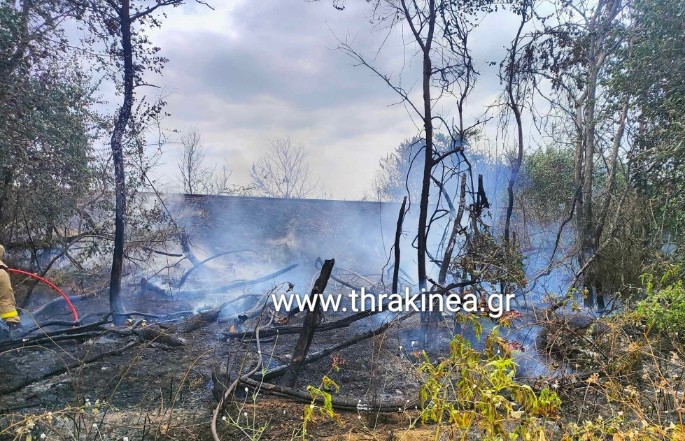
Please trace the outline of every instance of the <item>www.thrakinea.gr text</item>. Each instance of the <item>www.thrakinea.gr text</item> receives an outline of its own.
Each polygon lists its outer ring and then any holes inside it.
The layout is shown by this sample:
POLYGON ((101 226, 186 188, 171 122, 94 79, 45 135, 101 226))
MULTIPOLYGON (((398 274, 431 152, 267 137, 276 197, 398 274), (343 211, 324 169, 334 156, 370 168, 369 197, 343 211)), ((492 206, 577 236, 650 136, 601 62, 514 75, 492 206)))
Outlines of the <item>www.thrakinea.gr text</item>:
POLYGON ((288 312, 293 310, 304 311, 310 311, 314 309, 317 296, 322 311, 363 312, 430 312, 437 311, 453 313, 461 312, 472 313, 487 312, 491 317, 496 318, 500 317, 509 310, 514 294, 488 293, 484 303, 478 294, 469 292, 445 295, 437 293, 412 293, 408 287, 403 294, 377 294, 367 293, 363 287, 359 292, 354 290, 349 294, 336 293, 327 295, 311 296, 302 296, 295 293, 274 293, 271 297, 276 310, 282 312, 288 312), (347 296, 350 301, 350 307, 340 305, 347 296))

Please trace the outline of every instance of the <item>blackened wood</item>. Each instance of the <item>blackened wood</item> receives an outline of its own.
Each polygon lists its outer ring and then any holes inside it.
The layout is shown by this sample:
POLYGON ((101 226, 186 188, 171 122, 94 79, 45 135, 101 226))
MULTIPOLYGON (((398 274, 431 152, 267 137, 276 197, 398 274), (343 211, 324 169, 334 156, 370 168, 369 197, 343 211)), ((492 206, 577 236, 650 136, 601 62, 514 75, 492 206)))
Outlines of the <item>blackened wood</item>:
POLYGON ((124 100, 117 116, 111 138, 112 159, 114 165, 115 187, 115 222, 114 245, 111 270, 109 299, 113 322, 118 325, 124 324, 126 317, 121 297, 121 282, 123 271, 123 262, 125 234, 126 193, 123 144, 122 140, 129 122, 133 103, 134 73, 132 34, 131 28, 133 20, 130 15, 130 0, 122 0, 121 7, 117 10, 121 35, 122 54, 124 69, 123 81, 124 93, 124 100))
POLYGON ((466 176, 464 173, 461 177, 460 188, 460 199, 458 211, 453 224, 452 229, 444 255, 439 274, 438 283, 442 285, 446 280, 448 270, 452 260, 452 256, 456 243, 457 236, 463 231, 462 220, 466 205, 466 176))
POLYGON ((320 298, 326 287, 334 265, 334 259, 325 260, 319 276, 310 294, 313 299, 313 306, 312 310, 307 311, 301 333, 297 343, 295 347, 289 368, 284 377, 283 384, 289 387, 294 387, 308 352, 313 339, 315 330, 321 321, 322 316, 320 298))
POLYGON ((392 293, 394 294, 398 293, 398 288, 400 264, 400 242, 403 222, 404 220, 407 197, 405 196, 401 205, 396 227, 394 249, 394 254, 395 262, 393 271, 392 288, 392 293))

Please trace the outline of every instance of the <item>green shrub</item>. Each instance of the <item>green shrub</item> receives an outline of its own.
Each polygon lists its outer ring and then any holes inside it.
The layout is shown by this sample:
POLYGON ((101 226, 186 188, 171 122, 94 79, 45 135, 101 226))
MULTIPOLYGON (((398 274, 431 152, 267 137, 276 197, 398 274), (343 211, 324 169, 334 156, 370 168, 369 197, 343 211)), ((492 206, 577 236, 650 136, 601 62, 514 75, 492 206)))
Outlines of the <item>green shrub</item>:
POLYGON ((422 405, 421 421, 437 423, 435 439, 440 439, 440 433, 446 426, 458 438, 464 439, 470 433, 479 433, 480 439, 491 440, 518 439, 530 439, 534 436, 545 437, 541 424, 542 419, 555 417, 562 403, 556 393, 545 388, 538 394, 528 385, 518 383, 515 379, 516 367, 507 341, 499 336, 497 327, 487 338, 485 348, 482 352, 472 348, 470 342, 457 334, 451 342, 449 357, 434 365, 426 356, 421 368, 427 377, 420 391, 420 398, 422 405))
POLYGON ((645 298, 638 302, 636 311, 639 318, 646 321, 649 327, 662 332, 681 332, 685 330, 685 289, 681 275, 681 270, 679 266, 670 266, 660 278, 656 279, 653 274, 646 274, 642 278, 645 289, 645 298))

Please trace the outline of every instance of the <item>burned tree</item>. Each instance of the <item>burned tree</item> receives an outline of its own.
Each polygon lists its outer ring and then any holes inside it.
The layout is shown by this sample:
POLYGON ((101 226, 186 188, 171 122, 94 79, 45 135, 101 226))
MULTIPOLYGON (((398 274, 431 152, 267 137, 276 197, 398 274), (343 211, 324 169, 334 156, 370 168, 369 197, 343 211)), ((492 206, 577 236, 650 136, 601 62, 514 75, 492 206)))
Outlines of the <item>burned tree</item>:
MULTIPOLYGON (((418 51, 422 66, 420 79, 422 98, 418 103, 410 97, 410 91, 404 88, 400 82, 374 66, 348 43, 341 41, 339 48, 358 63, 374 72, 398 95, 411 113, 419 117, 422 123, 422 130, 418 137, 420 141, 417 157, 422 157, 422 166, 416 241, 418 272, 418 287, 421 292, 428 292, 428 263, 433 263, 441 267, 441 277, 447 276, 457 235, 466 231, 459 224, 461 219, 452 203, 449 180, 461 180, 462 173, 469 176, 468 183, 475 201, 470 206, 477 206, 470 164, 464 153, 469 136, 473 135, 482 122, 478 120, 472 126, 465 123, 466 100, 473 90, 477 73, 474 67, 468 43, 469 36, 478 22, 473 17, 494 11, 494 2, 485 0, 467 1, 452 1, 432 0, 424 2, 396 1, 376 1, 372 3, 375 16, 380 22, 395 26, 402 23, 407 25, 409 39, 418 51), (441 242, 449 244, 440 257, 434 255, 429 248, 429 235, 432 227, 436 228, 437 223, 447 216, 451 219, 441 242), (435 103, 447 96, 456 98, 457 124, 447 124, 445 115, 434 114, 435 103), (444 148, 437 147, 436 140, 439 130, 446 132, 448 140, 444 148), (431 213, 430 206, 432 200, 437 208, 431 213), (433 198, 431 186, 437 192, 433 198)), ((426 331, 433 324, 435 315, 422 313, 422 322, 426 331)), ((465 198, 459 197, 461 211, 467 208, 465 198)), ((428 333, 424 331, 424 343, 429 340, 428 333)), ((457 189, 457 195, 462 194, 461 190, 457 189)), ((409 208, 412 203, 410 193, 409 208)))
MULTIPOLYGON (((123 98, 114 121, 110 142, 114 172, 115 217, 114 241, 109 292, 111 312, 120 321, 124 312, 121 296, 121 283, 123 268, 126 216, 126 185, 125 152, 126 137, 135 136, 135 128, 131 122, 135 97, 135 89, 146 85, 143 77, 146 71, 160 72, 166 60, 158 55, 159 48, 151 46, 143 30, 145 26, 133 27, 142 24, 151 27, 160 27, 161 21, 154 15, 160 8, 182 5, 186 0, 160 0, 151 5, 144 1, 128 0, 109 0, 104 2, 93 0, 71 0, 84 8, 84 22, 92 33, 92 41, 102 41, 108 48, 108 54, 100 60, 103 64, 113 64, 116 70, 110 72, 112 79, 119 88, 123 98)), ((156 103, 149 108, 146 116, 159 114, 163 103, 156 103)))
POLYGON ((323 317, 320 300, 325 290, 332 272, 335 261, 334 259, 324 261, 320 274, 313 287, 310 296, 314 298, 312 310, 306 311, 306 314, 300 337, 295 347, 288 370, 283 380, 285 385, 292 387, 295 385, 301 369, 309 351, 310 346, 312 342, 316 328, 320 323, 323 317))

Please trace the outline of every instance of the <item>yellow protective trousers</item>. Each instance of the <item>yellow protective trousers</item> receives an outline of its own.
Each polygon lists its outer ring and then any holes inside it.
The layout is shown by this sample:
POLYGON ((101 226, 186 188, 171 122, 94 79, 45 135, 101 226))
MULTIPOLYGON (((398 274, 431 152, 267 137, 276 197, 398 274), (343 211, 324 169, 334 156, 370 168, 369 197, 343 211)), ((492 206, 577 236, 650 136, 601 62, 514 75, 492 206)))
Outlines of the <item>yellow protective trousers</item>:
MULTIPOLYGON (((3 269, 0 269, 0 318, 9 323, 19 323, 20 321, 16 307, 16 303, 13 289, 11 283, 9 273, 3 269)), ((0 268, 6 267, 4 263, 0 260, 0 268)))

